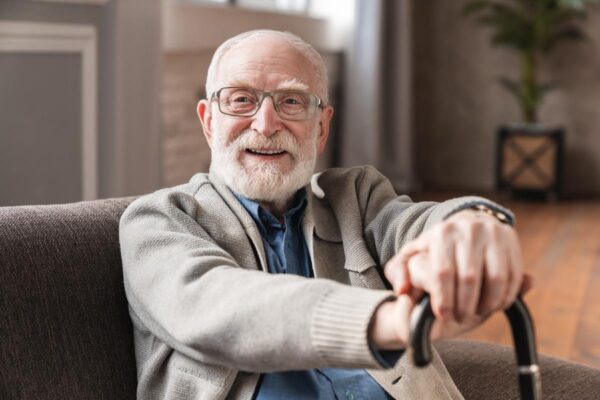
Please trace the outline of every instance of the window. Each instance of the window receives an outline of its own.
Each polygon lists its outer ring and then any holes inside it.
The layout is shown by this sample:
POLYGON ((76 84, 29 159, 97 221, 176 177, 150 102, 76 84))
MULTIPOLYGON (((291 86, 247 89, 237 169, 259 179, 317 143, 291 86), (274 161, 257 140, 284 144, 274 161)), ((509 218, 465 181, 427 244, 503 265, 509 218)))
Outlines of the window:
POLYGON ((302 14, 314 17, 329 19, 343 26, 351 24, 353 19, 354 14, 355 0, 179 0, 199 3, 229 5, 245 8, 287 13, 302 14))
POLYGON ((226 4, 248 8, 272 11, 277 11, 297 13, 307 13, 307 11, 311 2, 310 0, 189 0, 191 1, 201 3, 205 3, 226 4))
POLYGON ((308 13, 308 8, 311 2, 308 0, 236 0, 235 3, 243 7, 262 9, 268 10, 289 12, 300 13, 308 13))

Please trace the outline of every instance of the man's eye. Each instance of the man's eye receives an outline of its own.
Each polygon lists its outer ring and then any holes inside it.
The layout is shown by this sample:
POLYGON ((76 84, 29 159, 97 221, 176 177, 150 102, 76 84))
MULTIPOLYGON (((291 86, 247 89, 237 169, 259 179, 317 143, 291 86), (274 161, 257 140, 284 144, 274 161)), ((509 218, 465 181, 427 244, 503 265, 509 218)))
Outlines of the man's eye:
POLYGON ((288 95, 290 96, 283 97, 280 102, 280 104, 287 106, 303 106, 306 104, 306 100, 302 96, 298 95, 288 95))
POLYGON ((236 103, 250 103, 254 101, 253 99, 248 96, 244 96, 240 95, 239 96, 235 96, 230 99, 231 102, 236 103))

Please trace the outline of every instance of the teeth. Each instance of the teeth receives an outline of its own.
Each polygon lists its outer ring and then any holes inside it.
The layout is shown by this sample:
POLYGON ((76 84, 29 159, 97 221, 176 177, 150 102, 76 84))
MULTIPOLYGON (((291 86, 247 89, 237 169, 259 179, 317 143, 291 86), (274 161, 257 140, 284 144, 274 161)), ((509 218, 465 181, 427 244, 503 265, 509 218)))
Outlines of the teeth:
POLYGON ((263 150, 247 149, 251 152, 256 154, 267 155, 271 155, 282 154, 285 152, 282 150, 263 150))

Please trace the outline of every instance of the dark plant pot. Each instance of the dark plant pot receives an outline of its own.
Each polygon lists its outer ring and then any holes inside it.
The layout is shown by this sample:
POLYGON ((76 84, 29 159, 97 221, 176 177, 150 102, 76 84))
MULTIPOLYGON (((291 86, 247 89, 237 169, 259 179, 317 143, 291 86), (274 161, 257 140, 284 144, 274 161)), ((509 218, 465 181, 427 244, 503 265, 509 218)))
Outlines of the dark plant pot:
POLYGON ((539 125, 511 125, 498 128, 496 167, 496 185, 498 190, 507 191, 512 195, 538 196, 543 195, 549 200, 556 200, 560 192, 564 147, 564 130, 560 128, 549 128, 539 125))

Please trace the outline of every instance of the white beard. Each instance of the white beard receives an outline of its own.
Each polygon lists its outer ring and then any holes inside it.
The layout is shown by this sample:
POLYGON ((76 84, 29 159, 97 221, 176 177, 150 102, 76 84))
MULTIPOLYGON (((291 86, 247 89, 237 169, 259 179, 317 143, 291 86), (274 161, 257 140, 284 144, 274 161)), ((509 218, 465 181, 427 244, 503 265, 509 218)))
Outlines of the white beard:
POLYGON ((227 135, 214 130, 211 151, 212 158, 210 169, 212 173, 220 177, 229 188, 245 197, 257 201, 273 202, 277 207, 285 205, 299 189, 309 183, 315 168, 317 156, 317 134, 319 126, 317 124, 309 140, 300 145, 294 136, 288 131, 281 131, 268 138, 253 130, 246 130, 239 135, 231 142, 227 144, 227 135), (274 148, 284 150, 289 154, 285 157, 291 157, 292 169, 287 173, 282 172, 275 163, 264 163, 256 162, 251 165, 242 165, 238 156, 248 148, 274 148))

